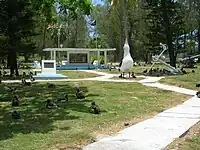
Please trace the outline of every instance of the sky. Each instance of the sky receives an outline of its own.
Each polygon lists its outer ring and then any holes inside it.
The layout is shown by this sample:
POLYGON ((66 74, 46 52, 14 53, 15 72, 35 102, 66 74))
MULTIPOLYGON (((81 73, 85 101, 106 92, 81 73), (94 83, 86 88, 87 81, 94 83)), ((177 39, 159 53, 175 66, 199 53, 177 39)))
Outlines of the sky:
POLYGON ((103 4, 103 1, 105 0, 92 0, 92 3, 95 4, 103 4))

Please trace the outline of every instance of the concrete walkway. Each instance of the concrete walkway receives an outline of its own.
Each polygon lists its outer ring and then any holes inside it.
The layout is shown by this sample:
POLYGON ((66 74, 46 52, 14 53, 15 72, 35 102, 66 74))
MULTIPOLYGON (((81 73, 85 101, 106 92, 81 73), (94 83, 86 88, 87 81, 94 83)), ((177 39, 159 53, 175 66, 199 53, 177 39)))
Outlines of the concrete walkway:
MULTIPOLYGON (((114 77, 119 76, 119 74, 111 74, 97 71, 93 70, 80 70, 85 71, 91 73, 95 73, 101 76, 98 77, 82 79, 75 79, 53 80, 48 80, 49 82, 54 81, 52 82, 61 81, 88 81, 121 82, 137 82, 147 86, 159 88, 165 90, 172 91, 193 96, 193 97, 182 104, 175 107, 169 109, 157 115, 150 119, 144 121, 120 131, 118 134, 100 139, 100 140, 94 143, 90 144, 83 148, 83 150, 160 150, 164 148, 169 144, 176 138, 177 138, 183 134, 200 120, 200 100, 195 96, 196 91, 191 90, 168 85, 159 83, 157 82, 163 77, 159 77, 137 76, 145 79, 139 80, 141 81, 120 79, 121 80, 110 79, 114 77)), ((20 80, 16 81, 2 81, 6 83, 21 82, 20 80)), ((35 82, 48 82, 43 80, 38 80, 35 82)))
MULTIPOLYGON (((150 119, 144 121, 120 131, 118 134, 100 139, 100 140, 94 143, 90 144, 83 148, 83 150, 160 150, 164 148, 172 142, 177 138, 183 134, 200 120, 200 100, 195 96, 196 91, 191 90, 163 84, 157 82, 163 78, 151 77, 145 77, 145 79, 138 81, 140 83, 146 86, 154 87, 162 89, 176 92, 193 96, 193 97, 182 104, 167 110, 157 115, 150 119)), ((114 81, 111 79, 104 79, 104 81, 115 82, 138 82, 136 81, 124 80, 126 81, 120 80, 114 81)))

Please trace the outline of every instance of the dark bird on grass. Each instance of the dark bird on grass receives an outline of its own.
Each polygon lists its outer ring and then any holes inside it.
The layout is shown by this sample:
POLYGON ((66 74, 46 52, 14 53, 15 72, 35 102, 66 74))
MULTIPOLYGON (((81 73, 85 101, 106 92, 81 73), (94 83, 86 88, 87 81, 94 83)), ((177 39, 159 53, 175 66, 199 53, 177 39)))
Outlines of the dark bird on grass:
POLYGON ((181 70, 183 74, 187 74, 187 73, 182 67, 181 70))
POLYGON ((55 104, 56 103, 49 101, 51 100, 47 100, 46 103, 46 108, 51 109, 55 109, 59 107, 55 104))
POLYGON ((29 76, 33 76, 33 74, 30 70, 29 75, 29 76))
POLYGON ((200 87, 200 84, 198 83, 197 82, 196 87, 200 87))
POLYGON ((3 71, 3 76, 4 76, 8 73, 6 71, 3 71))
POLYGON ((48 84, 48 88, 55 88, 57 86, 55 84, 49 83, 48 84))
POLYGON ((195 70, 192 70, 192 73, 195 73, 195 70))
POLYGON ((15 106, 19 106, 19 100, 17 96, 15 95, 13 98, 12 102, 12 106, 15 107, 15 106))
POLYGON ((17 89, 18 88, 13 88, 9 86, 7 86, 12 93, 16 91, 17 89))
POLYGON ((124 126, 129 126, 131 124, 127 123, 124 123, 124 126))
POLYGON ((34 80, 36 79, 32 76, 30 76, 31 83, 32 82, 36 81, 34 80))
POLYGON ((25 79, 23 79, 21 80, 22 84, 25 84, 25 79))
POLYGON ((24 71, 22 76, 25 77, 26 77, 26 73, 24 71))
POLYGON ((98 140, 92 138, 91 140, 90 138, 89 144, 94 143, 98 140))
POLYGON ((77 99, 84 99, 85 98, 84 93, 81 89, 80 91, 80 88, 76 88, 76 95, 77 99))
POLYGON ((14 110, 11 114, 13 119, 20 119, 21 117, 20 118, 20 113, 19 112, 15 110, 15 112, 14 110))
POLYGON ((100 112, 101 112, 99 107, 94 101, 91 103, 90 112, 96 114, 100 114, 100 112))
POLYGON ((35 80, 36 79, 32 77, 30 80, 32 81, 30 82, 34 82, 35 80))
POLYGON ((143 73, 147 73, 147 69, 143 71, 143 73))
POLYGON ((60 98, 56 101, 61 102, 68 102, 68 94, 66 94, 65 93, 64 98, 60 98))
POLYGON ((25 79, 22 79, 22 84, 27 86, 31 86, 31 82, 27 82, 25 79))
POLYGON ((31 82, 25 82, 25 85, 30 86, 31 86, 31 82))
POLYGON ((132 78, 136 78, 135 74, 136 73, 132 72, 132 78))
POLYGON ((199 90, 196 94, 197 97, 200 98, 200 92, 199 90))

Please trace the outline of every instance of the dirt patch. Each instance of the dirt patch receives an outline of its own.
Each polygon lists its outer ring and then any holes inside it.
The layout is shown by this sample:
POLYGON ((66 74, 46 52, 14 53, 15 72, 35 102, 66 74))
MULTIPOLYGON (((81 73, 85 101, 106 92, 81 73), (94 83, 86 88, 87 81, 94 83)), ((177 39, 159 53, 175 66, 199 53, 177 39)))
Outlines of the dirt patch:
POLYGON ((79 146, 73 145, 75 146, 71 146, 63 144, 64 145, 58 145, 54 146, 57 148, 52 148, 48 150, 81 150, 83 149, 79 146))
POLYGON ((108 124, 106 124, 106 127, 100 128, 92 133, 90 134, 94 137, 97 137, 102 138, 100 137, 110 136, 116 134, 120 131, 126 128, 136 124, 143 121, 151 118, 157 114, 157 112, 153 112, 155 113, 150 114, 147 116, 143 116, 137 117, 131 120, 127 120, 123 122, 119 122, 114 124, 112 122, 108 124), (124 124, 129 124, 127 125, 124 124))

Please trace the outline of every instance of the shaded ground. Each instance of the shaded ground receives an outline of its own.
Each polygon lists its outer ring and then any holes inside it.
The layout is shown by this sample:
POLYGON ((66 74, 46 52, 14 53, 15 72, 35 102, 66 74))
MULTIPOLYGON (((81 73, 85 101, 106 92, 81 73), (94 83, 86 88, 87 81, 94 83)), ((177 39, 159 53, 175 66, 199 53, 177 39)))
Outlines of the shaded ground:
MULTIPOLYGON (((62 74, 68 76, 69 79, 77 79, 96 77, 100 75, 95 74, 82 71, 72 70, 74 71, 57 71, 58 74, 62 74)), ((30 70, 26 69, 20 69, 19 72, 20 76, 15 77, 11 78, 9 76, 9 75, 8 75, 4 77, 3 76, 3 80, 17 80, 22 78, 22 75, 24 71, 27 75, 27 77, 25 78, 29 79, 29 74, 30 70)), ((39 73, 41 72, 36 72, 39 73)), ((8 73, 9 74, 9 70, 8 73)), ((32 73, 34 73, 33 71, 32 73)))
MULTIPOLYGON (((108 134, 117 132, 122 128, 124 128, 124 121, 133 124, 173 106, 181 103, 189 98, 188 96, 152 88, 146 87, 136 83, 117 83, 95 82, 90 81, 86 82, 79 82, 75 83, 67 82, 58 82, 55 89, 48 89, 46 83, 36 83, 29 87, 24 87, 19 84, 11 85, 17 87, 17 92, 16 92, 20 99, 20 105, 17 109, 21 112, 22 117, 23 118, 17 121, 10 118, 10 113, 13 109, 10 102, 12 94, 1 84, 0 89, 0 133, 0 145, 2 150, 20 150, 65 148, 67 146, 74 146, 78 148, 79 146, 87 143, 91 138, 103 133, 104 134, 108 134), (50 110, 45 109, 45 100, 50 99, 55 101, 62 96, 65 91, 69 94, 69 103, 58 104, 60 109, 50 110), (94 99, 104 112, 99 115, 94 115, 89 113, 89 108, 90 104, 94 99), (79 86, 86 92, 86 99, 83 101, 77 101, 74 94, 75 92, 75 86, 79 86)), ((68 147, 67 149, 72 149, 68 147)))

